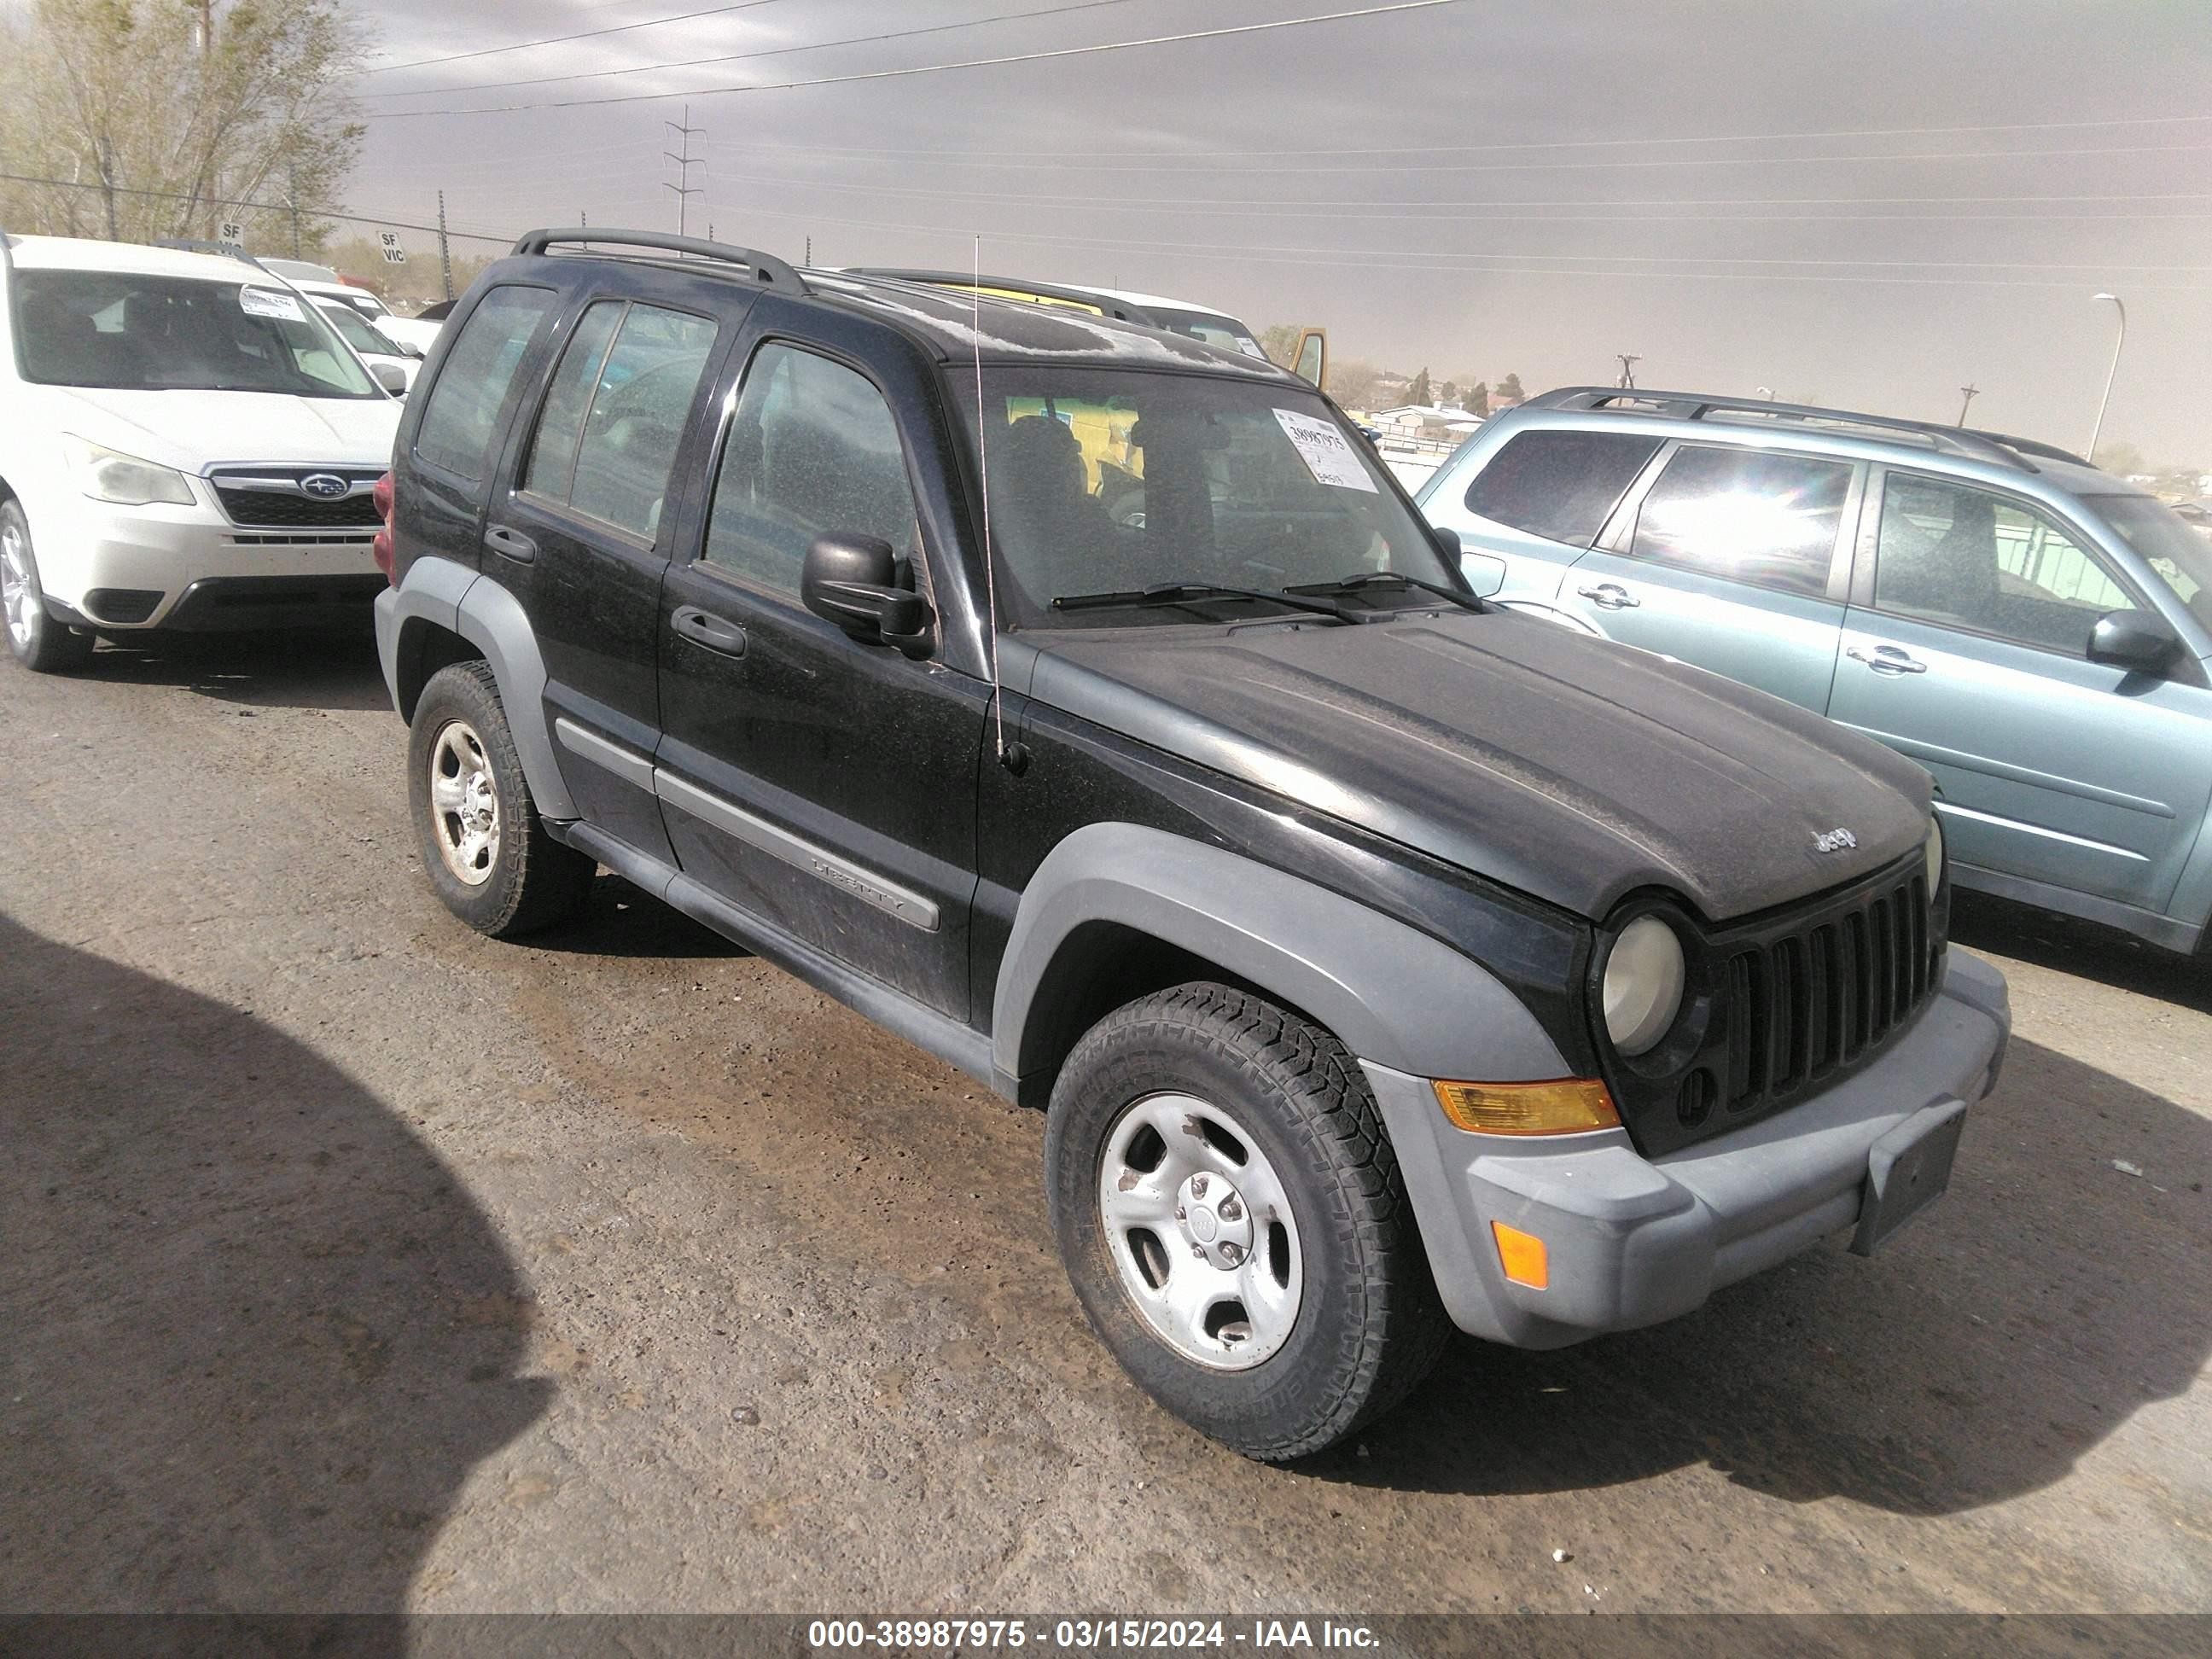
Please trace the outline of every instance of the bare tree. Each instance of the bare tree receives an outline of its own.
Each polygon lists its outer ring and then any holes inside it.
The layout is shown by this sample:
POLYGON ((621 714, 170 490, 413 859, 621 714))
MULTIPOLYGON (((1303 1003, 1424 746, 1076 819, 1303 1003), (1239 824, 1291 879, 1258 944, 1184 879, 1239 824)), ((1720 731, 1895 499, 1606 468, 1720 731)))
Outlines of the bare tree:
POLYGON ((371 45, 367 30, 333 0, 38 0, 27 18, 0 32, 0 171, 59 183, 0 182, 0 218, 9 228, 143 241, 173 236, 210 240, 225 219, 243 222, 250 247, 270 252, 318 250, 329 229, 313 210, 333 202, 355 161, 363 132, 343 90, 371 45), (273 210, 240 208, 246 201, 277 204, 273 210))

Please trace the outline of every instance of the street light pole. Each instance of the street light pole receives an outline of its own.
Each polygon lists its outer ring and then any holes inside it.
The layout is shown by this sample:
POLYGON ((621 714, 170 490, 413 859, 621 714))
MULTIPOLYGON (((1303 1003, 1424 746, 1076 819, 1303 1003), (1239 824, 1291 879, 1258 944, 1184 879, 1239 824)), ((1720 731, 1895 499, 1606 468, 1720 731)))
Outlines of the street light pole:
POLYGON ((2113 354, 2094 424, 2088 457, 2094 465, 2096 451, 2124 342, 2126 325, 2124 305, 2118 295, 2109 292, 2100 292, 2093 296, 2093 302, 2109 301, 2114 305, 2118 313, 2118 326, 2113 354))

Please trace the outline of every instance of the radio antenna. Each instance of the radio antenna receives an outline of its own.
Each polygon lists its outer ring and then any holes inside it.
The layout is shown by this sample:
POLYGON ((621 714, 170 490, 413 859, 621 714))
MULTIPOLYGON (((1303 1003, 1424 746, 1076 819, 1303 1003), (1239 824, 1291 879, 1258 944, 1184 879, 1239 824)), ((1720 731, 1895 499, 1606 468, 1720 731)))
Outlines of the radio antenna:
POLYGON ((999 622, 995 601, 995 560, 991 533, 987 428, 980 341, 980 237, 975 236, 971 290, 971 331, 977 415, 976 433, 982 495, 981 526, 987 587, 987 626, 995 757, 1002 765, 1010 764, 1005 737, 998 644, 999 622))

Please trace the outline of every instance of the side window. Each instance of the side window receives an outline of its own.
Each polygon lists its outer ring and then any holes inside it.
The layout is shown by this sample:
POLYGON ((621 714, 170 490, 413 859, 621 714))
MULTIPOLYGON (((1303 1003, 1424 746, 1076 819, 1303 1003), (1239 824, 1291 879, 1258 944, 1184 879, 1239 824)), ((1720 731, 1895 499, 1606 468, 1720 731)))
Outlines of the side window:
POLYGON ((432 387, 415 439, 414 452, 421 459, 476 482, 489 472, 498 416, 525 351, 541 319, 556 301, 553 291, 511 284, 495 289, 483 298, 467 318, 432 387))
POLYGON ((881 392, 859 373, 808 352, 772 343, 757 352, 746 374, 715 484, 703 556, 711 562, 766 586, 796 594, 805 550, 815 537, 831 531, 879 538, 905 555, 915 550, 916 514, 896 422, 881 392))
POLYGON ((1676 453, 1641 504, 1631 553, 1718 576, 1811 596, 1826 593, 1853 469, 1850 463, 1748 450, 1686 446, 1676 453))
POLYGON ((569 495, 580 441, 593 395, 599 386, 608 349, 626 305, 622 301, 602 301, 592 303, 581 316, 564 350, 546 398, 523 477, 522 489, 555 501, 566 501, 569 495))
POLYGON ((1634 478, 1659 447, 1660 440, 1621 433, 1544 430, 1525 433, 1509 441, 1470 484, 1464 497, 1467 509, 1486 519, 1549 539, 1582 547, 1589 547, 1634 478))
POLYGON ((1875 602, 1878 609, 2075 655, 2084 653, 2095 622, 2103 613, 2136 603, 2096 554, 2081 546, 2057 521, 2021 501, 1973 487, 1893 472, 1886 480, 1879 531, 1875 602))
POLYGON ((572 510, 649 540, 656 536, 673 464, 689 410, 716 337, 716 325, 708 320, 641 303, 610 302, 586 312, 548 398, 532 461, 532 487, 540 495, 566 501, 572 510), (599 355, 593 355, 585 325, 595 334, 611 325, 614 337, 599 355), (539 482, 540 450, 549 477, 539 482), (558 476, 565 471, 568 477, 563 492, 558 476))

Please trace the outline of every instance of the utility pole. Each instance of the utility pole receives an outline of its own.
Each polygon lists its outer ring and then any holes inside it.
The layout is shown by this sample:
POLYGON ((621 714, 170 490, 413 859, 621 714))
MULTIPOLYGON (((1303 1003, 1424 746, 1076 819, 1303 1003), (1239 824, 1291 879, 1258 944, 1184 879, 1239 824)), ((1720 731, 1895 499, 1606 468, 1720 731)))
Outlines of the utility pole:
POLYGON ((1973 398, 1978 394, 1980 389, 1971 383, 1960 388, 1963 400, 1957 425, 1962 428, 1966 426, 1968 408, 1973 398))
POLYGON ((438 192, 438 238, 443 297, 449 301, 453 298, 453 294, 444 192, 441 189, 438 192))
POLYGON ((288 161, 288 194, 287 198, 291 226, 292 257, 296 259, 303 258, 303 243, 301 221, 299 202, 296 159, 288 161))
POLYGON ((1621 366, 1619 385, 1620 389, 1634 389, 1633 365, 1641 360, 1640 354, 1615 354, 1621 366))
POLYGON ((2111 302, 2115 306, 2118 315, 2118 331, 2112 362, 2099 406, 2087 455, 2094 465, 2097 447, 2124 343, 2126 320, 2124 306, 2119 296, 2109 292, 2100 292, 2093 296, 2093 302, 2111 302))
POLYGON ((107 240, 118 240, 119 237, 112 143, 103 133, 100 137, 98 161, 104 204, 107 240))
POLYGON ((199 19, 197 30, 199 49, 203 56, 212 55, 215 28, 212 13, 213 0, 193 0, 199 19))
POLYGON ((705 156, 694 157, 691 154, 691 141, 695 136, 704 140, 706 130, 690 125, 688 103, 684 106, 682 123, 664 122, 664 127, 681 136, 682 153, 664 150, 664 156, 679 165, 678 181, 673 184, 664 183, 664 186, 677 194, 678 200, 678 234, 685 234, 690 196, 703 193, 703 187, 691 186, 689 168, 694 165, 705 166, 705 156))

